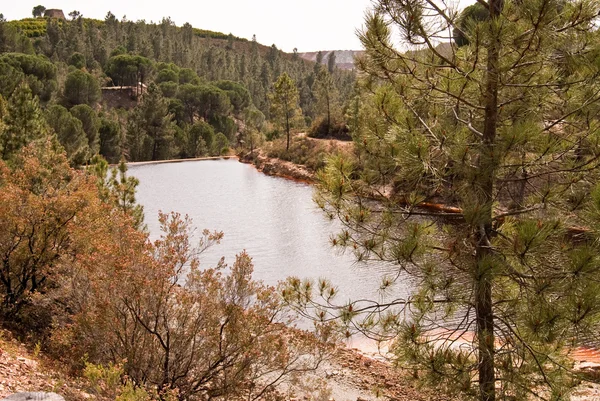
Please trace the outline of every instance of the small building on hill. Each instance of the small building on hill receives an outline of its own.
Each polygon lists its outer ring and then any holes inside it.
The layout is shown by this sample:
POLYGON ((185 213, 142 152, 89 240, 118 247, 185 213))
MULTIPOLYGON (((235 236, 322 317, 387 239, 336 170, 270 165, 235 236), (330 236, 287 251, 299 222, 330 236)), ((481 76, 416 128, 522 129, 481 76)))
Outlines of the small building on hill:
POLYGON ((66 19, 64 14, 62 10, 58 9, 46 9, 44 13, 44 17, 54 18, 61 19, 65 20, 66 19))

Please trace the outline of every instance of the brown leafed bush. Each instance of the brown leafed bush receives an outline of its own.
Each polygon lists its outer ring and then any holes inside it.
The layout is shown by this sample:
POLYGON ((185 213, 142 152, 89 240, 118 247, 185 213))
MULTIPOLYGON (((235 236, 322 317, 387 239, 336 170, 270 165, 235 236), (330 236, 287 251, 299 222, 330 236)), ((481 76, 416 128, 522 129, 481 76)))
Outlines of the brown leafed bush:
MULTIPOLYGON (((230 268, 221 263, 214 268, 200 270, 198 256, 207 247, 220 241, 222 233, 203 231, 199 247, 190 243, 191 221, 176 214, 160 214, 163 236, 151 245, 140 232, 133 232, 125 225, 111 225, 102 236, 116 241, 120 246, 111 245, 106 249, 92 249, 80 261, 72 296, 78 310, 74 324, 69 329, 58 332, 56 339, 78 344, 78 353, 86 352, 92 362, 125 361, 124 368, 127 375, 134 383, 147 385, 159 391, 177 390, 183 398, 198 398, 229 399, 242 396, 249 399, 266 399, 274 397, 276 386, 294 373, 316 368, 327 350, 317 340, 316 335, 289 329, 290 317, 272 288, 251 279, 253 267, 249 254, 242 252, 230 268)), ((96 246, 106 246, 105 241, 99 241, 96 246)))

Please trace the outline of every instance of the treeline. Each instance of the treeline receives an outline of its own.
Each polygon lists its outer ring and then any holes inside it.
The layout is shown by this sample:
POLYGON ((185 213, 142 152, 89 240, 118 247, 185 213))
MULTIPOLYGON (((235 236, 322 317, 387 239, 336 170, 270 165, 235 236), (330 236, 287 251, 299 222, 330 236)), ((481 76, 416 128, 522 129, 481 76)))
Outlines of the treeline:
POLYGON ((83 18, 79 12, 72 12, 70 21, 53 18, 36 18, 10 22, 0 19, 0 97, 14 105, 18 101, 12 96, 25 96, 22 92, 31 91, 32 100, 37 98, 47 124, 55 130, 73 164, 85 163, 98 153, 114 163, 122 157, 132 161, 190 157, 220 154, 232 146, 254 146, 264 140, 278 137, 286 128, 278 115, 272 96, 274 82, 285 73, 291 78, 297 90, 296 110, 291 126, 296 129, 309 129, 322 136, 345 131, 344 112, 353 93, 354 73, 336 69, 332 62, 328 67, 302 60, 297 54, 285 54, 275 46, 265 47, 257 42, 194 28, 189 23, 177 28, 168 17, 157 24, 138 21, 119 20, 109 11, 104 21, 83 18), (120 98, 133 98, 128 104, 115 103, 108 94, 120 98), (102 94, 101 87, 124 87, 121 92, 115 90, 102 94), (28 88, 20 88, 21 82, 26 82, 28 88))

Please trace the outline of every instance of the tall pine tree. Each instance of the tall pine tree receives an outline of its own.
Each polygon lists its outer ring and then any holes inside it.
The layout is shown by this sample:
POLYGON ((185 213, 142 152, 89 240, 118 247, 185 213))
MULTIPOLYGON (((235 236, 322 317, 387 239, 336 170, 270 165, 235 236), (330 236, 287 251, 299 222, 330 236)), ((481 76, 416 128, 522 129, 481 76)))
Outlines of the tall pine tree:
POLYGON ((598 45, 595 22, 600 6, 597 1, 524 0, 518 1, 491 0, 483 2, 489 10, 489 18, 462 25, 456 12, 433 0, 379 0, 365 22, 367 29, 359 36, 367 51, 357 65, 364 75, 361 108, 354 132, 356 158, 332 158, 320 178, 319 204, 346 226, 333 244, 351 248, 360 260, 376 259, 391 262, 396 268, 381 280, 381 289, 389 292, 385 300, 358 301, 332 307, 335 288, 324 282, 312 288, 292 279, 284 295, 301 307, 316 307, 317 319, 337 319, 350 334, 354 328, 380 338, 394 338, 391 350, 399 363, 425 382, 462 394, 460 399, 566 399, 579 378, 568 353, 598 334, 600 314, 600 236, 597 229, 600 216, 600 186, 598 182, 600 143, 598 45), (395 293, 395 282, 412 283, 409 295, 395 293), (461 48, 449 42, 459 29, 465 40, 461 48), (398 32, 404 41, 402 49, 393 39, 398 32))

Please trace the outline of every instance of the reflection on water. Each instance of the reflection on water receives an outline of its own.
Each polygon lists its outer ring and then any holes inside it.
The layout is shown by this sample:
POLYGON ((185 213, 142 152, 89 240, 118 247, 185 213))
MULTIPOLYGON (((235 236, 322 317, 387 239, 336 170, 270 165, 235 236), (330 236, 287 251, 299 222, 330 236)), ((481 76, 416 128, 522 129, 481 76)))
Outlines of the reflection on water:
MULTIPOLYGON (((335 221, 330 221, 312 202, 312 186, 266 175, 256 171, 252 166, 240 163, 236 160, 209 160, 132 166, 129 172, 140 180, 137 199, 144 206, 145 220, 153 239, 159 236, 158 211, 173 211, 189 215, 197 228, 224 231, 225 237, 221 244, 210 249, 202 255, 201 261, 204 266, 214 266, 222 255, 228 263, 232 263, 236 254, 245 249, 253 259, 255 267, 254 277, 272 285, 292 275, 304 278, 329 278, 339 289, 339 302, 366 297, 378 299, 382 296, 377 291, 381 276, 389 267, 379 264, 355 264, 352 254, 342 254, 331 248, 329 238, 339 227, 335 221)), ((400 283, 393 293, 394 297, 404 295, 405 290, 400 283)))

